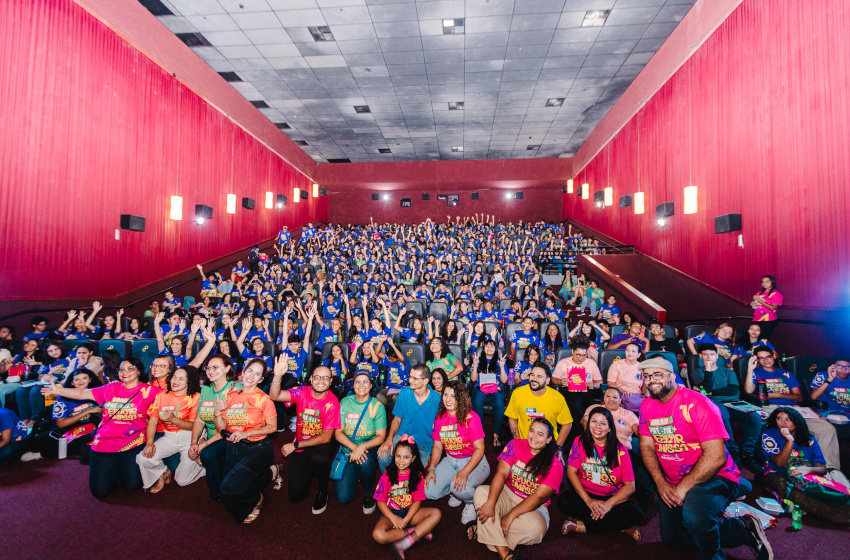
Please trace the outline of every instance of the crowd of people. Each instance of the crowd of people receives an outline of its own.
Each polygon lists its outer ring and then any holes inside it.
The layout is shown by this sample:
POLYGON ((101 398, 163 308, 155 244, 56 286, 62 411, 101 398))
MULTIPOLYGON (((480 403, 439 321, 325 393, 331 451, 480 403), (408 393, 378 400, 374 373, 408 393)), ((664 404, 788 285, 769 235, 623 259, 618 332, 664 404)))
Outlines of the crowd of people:
MULTIPOLYGON (((560 225, 541 223, 500 224, 488 215, 454 221, 315 228, 308 223, 297 242, 284 226, 270 256, 256 247, 230 271, 206 273, 198 266, 202 284, 198 299, 167 293, 139 317, 109 314, 95 301, 91 313, 70 311, 61 326, 50 330, 44 317, 35 317, 19 348, 11 327, 0 327, 0 399, 13 395, 16 411, 0 408, 0 460, 32 460, 76 453, 88 464, 90 493, 101 499, 116 490, 162 492, 173 479, 181 487, 205 478, 210 497, 242 524, 260 517, 267 487, 285 488, 292 503, 306 500, 314 478, 313 514, 326 512, 331 490, 337 504, 351 503, 361 485, 363 514, 381 513, 371 536, 401 558, 412 545, 432 539, 442 511, 427 504, 444 499, 459 508, 468 537, 511 559, 519 547, 540 543, 549 529, 551 502, 567 515, 562 534, 621 532, 640 542, 640 524, 659 508, 663 542, 674 548, 697 548, 698 558, 721 558, 722 549, 747 544, 762 558, 773 557, 761 524, 752 517, 724 518, 726 506, 752 489, 740 468, 751 470, 778 492, 811 511, 834 520, 847 515, 847 504, 824 503, 807 490, 819 476, 835 485, 850 485, 840 472, 835 429, 822 418, 803 419, 792 406, 803 401, 798 380, 777 365, 771 336, 783 298, 769 275, 753 298, 754 321, 736 342, 732 325, 682 341, 661 324, 621 310, 613 293, 606 296, 598 281, 575 271, 575 254, 602 251, 597 242, 560 225), (155 342, 159 353, 150 360, 96 347, 103 340, 155 342), (757 411, 724 406, 763 390, 775 408, 764 427, 757 411), (548 286, 539 267, 541 260, 566 262, 564 281, 548 286), (276 462, 273 435, 287 430, 295 436, 279 450, 285 462, 276 462), (624 354, 603 370, 600 358, 609 349, 624 354), (732 367, 738 359, 748 363, 743 385, 732 367), (686 368, 686 355, 699 355, 698 368, 686 368), (733 425, 742 427, 740 448, 733 437, 733 425), (485 434, 485 404, 494 421, 485 434), (487 461, 488 448, 499 453, 494 464, 487 461)), ((825 401, 829 413, 850 415, 850 360, 840 357, 811 383, 812 398, 825 401)))

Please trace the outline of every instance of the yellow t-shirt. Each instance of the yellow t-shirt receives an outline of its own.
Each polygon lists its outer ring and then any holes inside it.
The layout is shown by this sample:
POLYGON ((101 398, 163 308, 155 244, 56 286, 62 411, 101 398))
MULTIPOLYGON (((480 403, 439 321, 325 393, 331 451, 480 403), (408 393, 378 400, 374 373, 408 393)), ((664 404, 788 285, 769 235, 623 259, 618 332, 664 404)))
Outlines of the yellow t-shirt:
POLYGON ((545 393, 541 396, 536 396, 532 393, 529 385, 525 385, 514 390, 505 413, 508 417, 516 419, 518 423, 518 434, 520 438, 526 439, 531 424, 534 419, 540 417, 546 418, 554 427, 554 438, 558 438, 558 425, 566 425, 573 421, 571 414, 564 398, 557 390, 547 387, 545 393))

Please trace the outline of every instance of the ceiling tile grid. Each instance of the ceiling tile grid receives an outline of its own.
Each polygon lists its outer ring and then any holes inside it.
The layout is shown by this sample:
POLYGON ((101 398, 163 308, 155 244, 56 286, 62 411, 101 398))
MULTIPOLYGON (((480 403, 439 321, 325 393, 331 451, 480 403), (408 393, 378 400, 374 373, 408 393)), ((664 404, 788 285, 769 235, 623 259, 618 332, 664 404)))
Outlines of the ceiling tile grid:
POLYGON ((696 0, 139 0, 149 8, 154 5, 171 13, 157 18, 303 149, 318 162, 348 162, 571 157, 692 7, 696 0))

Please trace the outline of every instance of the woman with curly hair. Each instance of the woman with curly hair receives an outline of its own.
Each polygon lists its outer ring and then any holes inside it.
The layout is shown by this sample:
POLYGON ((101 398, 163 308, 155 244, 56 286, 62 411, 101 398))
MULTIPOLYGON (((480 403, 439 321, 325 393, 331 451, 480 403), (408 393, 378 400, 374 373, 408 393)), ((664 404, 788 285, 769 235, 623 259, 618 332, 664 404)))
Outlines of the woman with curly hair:
POLYGON ((444 389, 432 431, 433 445, 428 467, 428 473, 425 478, 425 494, 428 499, 437 500, 451 493, 450 505, 465 504, 461 520, 464 525, 477 518, 473 501, 475 489, 486 481, 490 473, 489 465, 484 455, 484 432, 481 420, 478 414, 472 410, 472 402, 466 385, 459 381, 453 381, 444 389), (447 456, 441 459, 444 449, 447 456))
POLYGON ((815 475, 823 478, 825 483, 832 482, 850 488, 850 482, 842 472, 836 469, 827 470, 826 461, 817 440, 810 432, 806 422, 798 411, 788 407, 779 407, 773 411, 767 420, 767 429, 762 436, 762 449, 766 459, 764 465, 764 484, 809 512, 835 523, 850 523, 850 507, 847 502, 831 504, 812 496, 807 490, 818 485, 819 480, 810 476, 815 475))
POLYGON ((168 390, 158 393, 148 411, 147 440, 144 450, 135 457, 141 472, 144 488, 153 493, 158 493, 171 481, 172 475, 162 460, 177 453, 180 453, 180 463, 174 473, 174 478, 178 485, 183 486, 190 484, 205 474, 204 468, 188 456, 192 441, 191 437, 201 391, 200 378, 200 370, 191 364, 177 369, 167 377, 168 390), (162 435, 155 439, 158 434, 162 435))
POLYGON ((557 493, 563 479, 564 467, 557 455, 558 449, 552 424, 544 418, 537 418, 531 423, 526 439, 512 439, 499 456, 498 469, 490 485, 480 485, 474 493, 474 503, 478 512, 478 522, 470 522, 467 527, 467 537, 486 545, 490 550, 498 553, 503 560, 512 560, 518 545, 532 545, 541 542, 548 528, 550 516, 547 508, 553 496, 557 493))

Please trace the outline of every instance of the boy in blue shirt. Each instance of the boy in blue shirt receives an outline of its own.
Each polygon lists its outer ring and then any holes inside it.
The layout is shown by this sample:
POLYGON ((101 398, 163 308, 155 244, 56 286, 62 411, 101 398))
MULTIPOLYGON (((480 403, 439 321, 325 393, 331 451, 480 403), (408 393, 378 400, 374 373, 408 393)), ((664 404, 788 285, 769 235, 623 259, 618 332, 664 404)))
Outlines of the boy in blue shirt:
POLYGON ((31 325, 34 331, 23 336, 23 341, 34 340, 40 340, 46 337, 49 333, 47 330, 48 320, 42 316, 37 316, 32 319, 31 325))
POLYGON ((820 412, 821 416, 827 416, 833 413, 838 413, 850 417, 850 357, 839 357, 828 368, 826 372, 819 372, 814 378, 811 384, 811 399, 825 401, 828 405, 828 409, 820 412))
POLYGON ((616 324, 616 317, 620 316, 622 313, 620 309, 616 304, 616 296, 612 294, 606 298, 607 303, 601 307, 597 316, 597 320, 604 320, 610 324, 616 324))
POLYGON ((522 330, 513 331, 509 339, 511 350, 511 355, 516 356, 516 348, 526 348, 530 345, 533 344, 539 347, 541 346, 540 338, 537 332, 533 330, 535 322, 531 317, 525 317, 522 322, 522 330))

